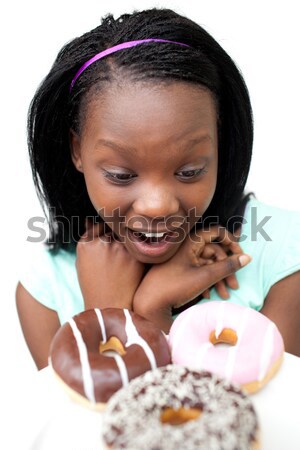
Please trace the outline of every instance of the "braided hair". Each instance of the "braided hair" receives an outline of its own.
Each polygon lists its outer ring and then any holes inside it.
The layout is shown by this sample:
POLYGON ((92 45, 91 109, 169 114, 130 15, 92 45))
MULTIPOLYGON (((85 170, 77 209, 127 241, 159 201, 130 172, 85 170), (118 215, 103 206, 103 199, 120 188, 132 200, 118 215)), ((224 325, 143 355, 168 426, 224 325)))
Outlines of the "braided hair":
POLYGON ((241 214, 248 197, 243 194, 250 166, 253 138, 252 112, 248 91, 241 74, 233 61, 217 42, 198 24, 168 9, 153 9, 121 15, 117 20, 110 14, 103 18, 99 26, 66 44, 59 53, 49 73, 38 88, 29 108, 28 121, 28 144, 34 183, 45 213, 48 217, 50 231, 49 242, 55 251, 75 245, 84 231, 85 217, 98 217, 88 195, 83 175, 74 166, 71 157, 69 132, 71 128, 80 135, 87 106, 93 94, 99 94, 108 84, 125 77, 131 81, 153 80, 157 83, 180 81, 205 86, 213 95, 217 103, 219 144, 218 151, 218 174, 216 192, 203 218, 216 215, 220 224, 227 227, 231 216, 241 214), (81 74, 70 93, 70 84, 78 69, 94 55, 112 46, 128 41, 155 38, 180 42, 190 47, 186 47, 165 43, 148 43, 115 53, 92 64, 81 74))

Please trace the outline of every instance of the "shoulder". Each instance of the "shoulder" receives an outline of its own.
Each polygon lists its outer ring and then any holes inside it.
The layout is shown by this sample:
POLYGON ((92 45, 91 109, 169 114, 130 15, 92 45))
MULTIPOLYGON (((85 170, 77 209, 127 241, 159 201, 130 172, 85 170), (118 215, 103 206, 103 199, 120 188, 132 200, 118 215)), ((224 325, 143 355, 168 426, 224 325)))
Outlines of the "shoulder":
POLYGON ((263 280, 265 296, 267 294, 271 286, 280 280, 300 270, 300 211, 292 211, 266 204, 256 199, 251 199, 247 204, 244 217, 245 223, 242 228, 241 239, 241 245, 244 251, 253 256, 253 266, 256 265, 259 277, 263 280))
POLYGON ((270 205, 262 202, 252 197, 247 204, 245 209, 243 230, 247 233, 244 239, 249 239, 252 241, 258 242, 263 240, 266 242, 278 242, 278 237, 281 235, 283 239, 289 229, 300 224, 300 211, 292 211, 270 205))
POLYGON ((256 253, 260 251, 266 251, 274 256, 279 251, 283 252, 282 246, 285 245, 284 251, 285 255, 291 252, 295 253, 293 246, 296 245, 300 251, 300 235, 298 231, 300 226, 300 211, 292 211, 266 204, 254 198, 247 203, 244 215, 244 222, 241 231, 241 235, 239 241, 245 252, 250 250, 256 253))
POLYGON ((18 278, 23 287, 27 290, 30 295, 43 305, 56 311, 59 315, 61 322, 65 322, 65 316, 76 314, 82 306, 82 298, 76 271, 76 249, 68 251, 62 249, 55 253, 45 246, 34 244, 24 251, 22 257, 22 261, 19 268, 19 274, 18 278))
POLYGON ((45 245, 31 244, 22 253, 20 268, 20 272, 23 277, 33 278, 34 275, 42 278, 45 277, 52 280, 60 275, 62 271, 64 272, 68 270, 75 270, 76 251, 67 251, 61 249, 54 253, 50 248, 45 245))

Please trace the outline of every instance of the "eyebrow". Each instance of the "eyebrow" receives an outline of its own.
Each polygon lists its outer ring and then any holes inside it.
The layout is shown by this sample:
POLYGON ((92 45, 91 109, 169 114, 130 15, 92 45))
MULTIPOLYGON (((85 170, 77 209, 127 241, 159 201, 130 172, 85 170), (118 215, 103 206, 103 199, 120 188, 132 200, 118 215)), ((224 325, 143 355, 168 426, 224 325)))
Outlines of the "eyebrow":
MULTIPOLYGON (((135 154, 139 151, 134 147, 128 147, 122 146, 112 141, 104 139, 99 139, 96 144, 95 149, 96 149, 100 146, 105 146, 110 148, 118 152, 123 153, 131 153, 135 154)), ((194 138, 190 140, 186 143, 186 149, 191 149, 196 145, 203 142, 203 141, 212 140, 211 136, 208 133, 197 138, 194 138)))
POLYGON ((103 146, 103 145, 119 152, 123 153, 128 152, 133 153, 137 153, 137 149, 133 147, 125 147, 118 144, 112 141, 107 140, 103 139, 99 139, 96 144, 95 148, 98 148, 99 146, 103 146))

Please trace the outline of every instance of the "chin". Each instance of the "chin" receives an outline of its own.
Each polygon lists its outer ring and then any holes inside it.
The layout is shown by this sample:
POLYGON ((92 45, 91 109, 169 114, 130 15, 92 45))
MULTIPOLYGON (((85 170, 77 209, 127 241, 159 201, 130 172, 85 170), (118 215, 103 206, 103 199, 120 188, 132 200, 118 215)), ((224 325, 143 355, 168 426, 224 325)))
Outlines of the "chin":
POLYGON ((160 264, 165 262, 169 260, 174 255, 166 255, 159 257, 151 257, 144 255, 140 255, 142 256, 138 258, 138 262, 139 261, 145 264, 152 264, 150 265, 160 264))
POLYGON ((160 264, 166 262, 172 258, 177 252, 179 248, 179 247, 176 246, 176 250, 175 248, 174 251, 164 254, 157 256, 152 256, 134 253, 133 256, 140 262, 146 264, 152 264, 150 265, 160 264))

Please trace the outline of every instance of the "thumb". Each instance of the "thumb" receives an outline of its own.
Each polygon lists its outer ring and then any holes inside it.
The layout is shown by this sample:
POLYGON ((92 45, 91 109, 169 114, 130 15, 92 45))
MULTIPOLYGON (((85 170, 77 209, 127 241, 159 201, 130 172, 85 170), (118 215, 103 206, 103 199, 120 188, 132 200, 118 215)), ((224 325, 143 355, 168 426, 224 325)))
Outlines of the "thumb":
POLYGON ((203 285, 204 290, 227 277, 228 276, 235 273, 237 271, 248 264, 252 259, 251 255, 243 254, 238 255, 233 255, 221 261, 216 262, 210 265, 202 266, 201 271, 201 281, 203 285))

